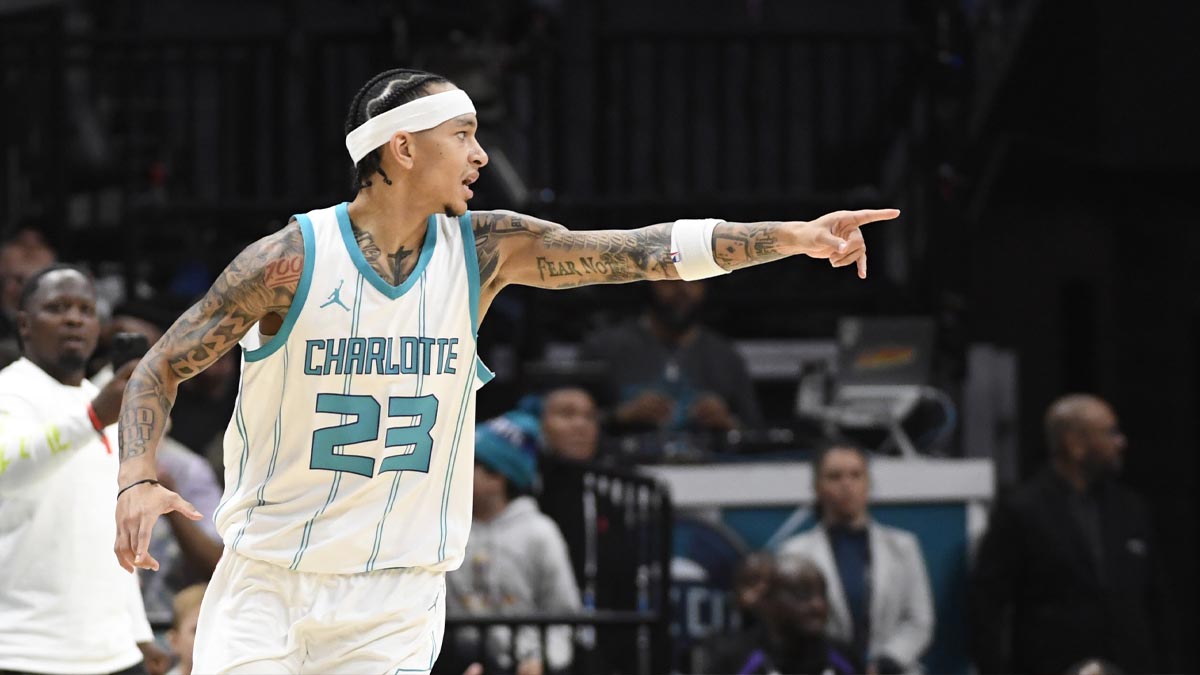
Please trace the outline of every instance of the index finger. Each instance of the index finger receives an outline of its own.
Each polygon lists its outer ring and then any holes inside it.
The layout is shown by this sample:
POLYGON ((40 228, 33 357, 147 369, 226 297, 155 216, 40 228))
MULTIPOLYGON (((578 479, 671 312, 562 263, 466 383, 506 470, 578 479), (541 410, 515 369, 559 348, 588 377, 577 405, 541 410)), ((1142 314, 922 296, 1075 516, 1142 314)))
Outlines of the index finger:
POLYGON ((835 234, 843 236, 853 229, 872 222, 895 219, 900 215, 900 211, 896 209, 870 209, 845 212, 842 218, 835 228, 835 234))

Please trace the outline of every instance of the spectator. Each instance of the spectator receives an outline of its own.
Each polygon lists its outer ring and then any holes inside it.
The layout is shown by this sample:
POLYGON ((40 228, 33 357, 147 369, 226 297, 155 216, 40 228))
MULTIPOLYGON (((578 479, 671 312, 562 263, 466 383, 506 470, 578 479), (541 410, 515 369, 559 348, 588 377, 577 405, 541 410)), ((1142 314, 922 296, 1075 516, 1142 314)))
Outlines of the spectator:
POLYGON ((650 302, 640 318, 625 325, 596 334, 582 346, 580 358, 604 362, 619 400, 613 415, 615 426, 622 431, 679 430, 724 432, 732 429, 761 427, 761 416, 751 380, 741 357, 724 338, 700 325, 699 320, 706 287, 702 282, 661 281, 648 285, 650 302))
POLYGON ((977 555, 971 592, 974 661, 981 672, 1064 672, 1073 664, 1100 659, 1127 673, 1167 672, 1171 667, 1159 573, 1148 513, 1140 497, 1115 482, 1127 444, 1115 414, 1106 402, 1092 395, 1071 394, 1054 402, 1044 416, 1050 465, 996 506, 977 555))
POLYGON ((862 449, 847 443, 834 443, 819 453, 813 465, 814 488, 820 519, 818 526, 781 544, 779 557, 800 556, 814 561, 828 580, 831 611, 827 634, 853 646, 855 656, 879 673, 920 672, 919 659, 932 640, 935 619, 927 574, 919 543, 911 533, 872 521, 868 508, 869 486, 868 458, 862 449))
POLYGON ((748 554, 740 563, 734 574, 733 581, 735 603, 742 614, 744 623, 753 623, 757 621, 761 610, 760 604, 769 587, 775 562, 773 557, 767 552, 760 551, 748 554))
POLYGON ((89 276, 74 266, 53 265, 29 277, 17 301, 17 325, 22 344, 22 358, 0 371, 0 542, 0 670, 39 673, 109 673, 145 669, 153 673, 165 672, 165 655, 154 646, 135 577, 123 572, 112 551, 118 463, 115 429, 124 387, 134 364, 126 364, 102 390, 84 379, 84 366, 96 345, 99 328, 95 310, 96 294, 89 276))
MULTIPOLYGON (((447 610, 450 615, 493 614, 518 615, 531 612, 565 613, 580 609, 579 596, 561 533, 550 519, 539 512, 533 499, 526 494, 533 488, 536 472, 537 420, 517 411, 488 422, 477 430, 473 506, 473 522, 462 568, 447 574, 447 610)), ((531 627, 518 629, 514 645, 511 631, 504 627, 489 628, 482 652, 486 672, 531 675, 564 669, 572 660, 571 629, 567 627, 548 627, 546 647, 542 648, 539 629, 531 627)), ((442 653, 473 659, 479 654, 480 632, 465 628, 452 637, 457 646, 442 653)), ((444 662, 441 669, 457 672, 466 666, 466 662, 456 667, 444 662)))
MULTIPOLYGON (((155 523, 151 539, 151 555, 160 563, 159 570, 144 570, 139 574, 148 619, 156 625, 172 621, 172 606, 175 593, 187 587, 210 579, 224 549, 212 518, 221 498, 222 491, 210 463, 170 436, 172 429, 168 420, 168 429, 157 452, 157 473, 159 482, 189 502, 205 517, 195 522, 177 512, 171 512, 155 523)), ((165 318, 154 307, 138 304, 126 304, 115 309, 112 318, 102 333, 101 343, 111 343, 112 336, 120 332, 140 334, 146 337, 148 344, 155 344, 162 336, 162 323, 165 318)), ((112 377, 113 367, 123 365, 107 363, 91 380, 98 386, 102 386, 112 377)))
POLYGON ((174 596, 172 626, 167 635, 168 643, 177 660, 176 664, 166 675, 191 675, 194 642, 201 604, 206 586, 205 584, 196 584, 187 587, 174 596))
POLYGON ((17 338, 17 318, 19 298, 24 284, 31 275, 55 262, 57 256, 36 231, 24 230, 0 246, 0 369, 5 367, 20 357, 21 353, 17 338))
MULTIPOLYGON (((633 609, 625 603, 607 604, 611 597, 597 597, 597 584, 601 566, 606 567, 606 574, 612 574, 611 566, 597 561, 598 556, 604 556, 607 562, 622 568, 637 564, 626 553, 625 531, 618 516, 625 506, 618 501, 597 498, 593 461, 596 456, 599 434, 596 403, 588 391, 580 387, 555 387, 539 396, 529 396, 522 400, 522 409, 539 417, 543 456, 540 464, 542 488, 538 496, 540 510, 552 519, 566 540, 576 580, 582 583, 584 606, 590 608, 633 609)), ((622 576, 623 585, 619 592, 623 600, 630 602, 634 600, 633 572, 622 576)), ((605 498, 614 496, 606 491, 605 498)))
POLYGON ((540 428, 544 446, 547 453, 553 456, 576 462, 590 462, 596 459, 599 437, 599 424, 597 404, 586 388, 566 386, 550 390, 541 397, 540 414, 540 428))
MULTIPOLYGON (((596 462, 599 437, 598 409, 594 398, 587 388, 579 386, 554 386, 540 396, 523 398, 522 406, 539 416, 544 449, 541 464, 542 489, 538 497, 540 509, 553 520, 565 538, 584 607, 588 609, 635 610, 638 606, 638 569, 647 563, 636 555, 637 531, 629 520, 628 502, 633 496, 632 489, 622 489, 617 470, 600 468, 596 462)), ((631 672, 635 666, 636 646, 633 633, 609 629, 583 633, 579 643, 583 650, 575 660, 586 662, 585 672, 631 672)))
POLYGON ((719 636, 709 645, 707 662, 701 671, 711 673, 748 675, 772 673, 835 673, 841 675, 865 672, 849 648, 826 635, 825 628, 828 617, 828 604, 825 580, 818 566, 803 557, 778 558, 771 566, 766 589, 757 603, 761 624, 731 635, 719 636))

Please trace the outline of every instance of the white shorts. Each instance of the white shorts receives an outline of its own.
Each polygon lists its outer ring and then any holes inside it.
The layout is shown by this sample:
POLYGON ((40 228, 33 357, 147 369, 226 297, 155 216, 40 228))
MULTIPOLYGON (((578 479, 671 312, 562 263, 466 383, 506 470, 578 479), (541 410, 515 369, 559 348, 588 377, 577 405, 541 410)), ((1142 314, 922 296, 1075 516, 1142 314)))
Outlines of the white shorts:
POLYGON ((226 548, 202 601, 195 641, 193 674, 206 675, 221 673, 256 675, 291 673, 367 674, 429 673, 442 645, 445 614, 445 573, 417 569, 386 570, 346 575, 296 572, 234 553, 226 548))

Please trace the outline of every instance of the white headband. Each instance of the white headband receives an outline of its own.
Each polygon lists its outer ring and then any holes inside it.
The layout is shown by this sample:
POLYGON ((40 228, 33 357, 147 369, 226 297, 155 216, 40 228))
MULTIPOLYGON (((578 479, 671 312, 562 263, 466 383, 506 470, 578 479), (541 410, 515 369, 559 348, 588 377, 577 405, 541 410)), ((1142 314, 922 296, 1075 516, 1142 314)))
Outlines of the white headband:
POLYGON ((430 129, 458 116, 476 112, 468 95, 459 88, 421 97, 369 119, 346 136, 346 146, 352 159, 355 164, 374 150, 386 143, 399 131, 415 132, 430 129))

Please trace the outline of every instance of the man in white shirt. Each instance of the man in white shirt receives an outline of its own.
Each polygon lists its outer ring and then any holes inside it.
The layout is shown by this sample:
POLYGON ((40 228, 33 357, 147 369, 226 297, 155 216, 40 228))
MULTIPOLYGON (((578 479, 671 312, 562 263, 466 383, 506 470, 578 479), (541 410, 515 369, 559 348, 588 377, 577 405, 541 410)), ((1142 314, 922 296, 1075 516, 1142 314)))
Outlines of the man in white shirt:
POLYGON ((115 428, 123 391, 134 364, 126 364, 102 390, 84 379, 85 362, 95 348, 99 329, 94 285, 85 273, 72 266, 54 265, 30 278, 20 297, 17 323, 23 356, 0 373, 0 672, 88 674, 145 672, 143 650, 156 656, 136 579, 122 571, 112 550, 118 464, 115 428))

